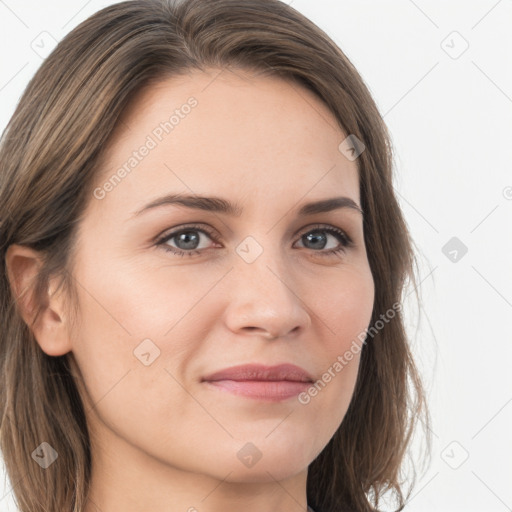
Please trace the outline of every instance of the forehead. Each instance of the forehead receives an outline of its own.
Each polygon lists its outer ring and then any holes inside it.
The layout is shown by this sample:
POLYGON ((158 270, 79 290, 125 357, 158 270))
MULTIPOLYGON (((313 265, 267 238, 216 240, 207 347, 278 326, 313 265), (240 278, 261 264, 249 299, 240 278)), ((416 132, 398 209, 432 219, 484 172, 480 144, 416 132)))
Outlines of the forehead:
POLYGON ((347 159, 339 150, 339 145, 346 137, 330 110, 315 94, 296 83, 273 76, 263 76, 243 71, 211 70, 205 72, 197 70, 153 84, 141 91, 125 111, 102 166, 101 176, 95 185, 102 187, 110 181, 109 191, 101 202, 103 208, 131 205, 130 212, 136 210, 149 200, 165 192, 207 194, 236 198, 242 201, 283 201, 286 197, 310 200, 332 196, 335 191, 350 194, 355 201, 359 201, 357 164, 347 159))

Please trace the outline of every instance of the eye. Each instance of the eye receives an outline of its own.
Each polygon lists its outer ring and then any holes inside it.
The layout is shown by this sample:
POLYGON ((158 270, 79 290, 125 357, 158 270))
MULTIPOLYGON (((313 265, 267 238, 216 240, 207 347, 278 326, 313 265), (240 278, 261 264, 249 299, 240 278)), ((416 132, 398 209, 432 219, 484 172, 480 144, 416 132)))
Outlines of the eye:
POLYGON ((170 233, 157 241, 156 246, 162 246, 164 250, 168 251, 178 256, 192 256, 196 254, 200 254, 204 248, 199 250, 197 247, 200 241, 201 236, 197 235, 198 232, 210 238, 213 238, 213 232, 203 227, 192 225, 170 233), (166 243, 174 239, 179 246, 176 248, 171 246, 166 243))
POLYGON ((338 245, 333 248, 327 250, 315 251, 321 256, 331 256, 345 251, 354 246, 352 239, 342 230, 333 226, 316 225, 309 228, 300 238, 303 244, 312 245, 314 249, 324 249, 327 244, 328 237, 325 233, 338 240, 338 245))
MULTIPOLYGON (((315 225, 301 235, 300 241, 309 246, 319 255, 324 256, 331 256, 346 250, 354 246, 352 239, 342 230, 333 226, 315 225), (333 248, 325 249, 329 236, 336 239, 339 243, 333 248)), ((203 226, 190 225, 172 232, 157 240, 156 245, 161 246, 164 250, 172 253, 178 256, 192 256, 199 254, 207 249, 207 247, 200 248, 201 234, 215 241, 213 231, 203 226), (178 246, 176 247, 169 245, 171 241, 178 246)))

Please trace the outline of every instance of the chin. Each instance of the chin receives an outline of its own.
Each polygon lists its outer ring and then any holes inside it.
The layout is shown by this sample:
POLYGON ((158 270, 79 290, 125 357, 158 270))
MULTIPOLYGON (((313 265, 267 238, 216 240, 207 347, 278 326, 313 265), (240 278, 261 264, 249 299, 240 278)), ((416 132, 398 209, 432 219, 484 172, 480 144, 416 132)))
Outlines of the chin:
POLYGON ((217 444, 214 452, 205 447, 208 453, 203 453, 203 457, 194 457, 194 465, 199 472, 206 473, 222 480, 239 483, 266 483, 278 481, 290 478, 306 470, 317 454, 320 448, 307 443, 305 438, 297 441, 288 438, 288 442, 284 442, 282 437, 277 436, 273 439, 273 433, 265 439, 268 434, 266 431, 265 435, 233 441, 217 444))

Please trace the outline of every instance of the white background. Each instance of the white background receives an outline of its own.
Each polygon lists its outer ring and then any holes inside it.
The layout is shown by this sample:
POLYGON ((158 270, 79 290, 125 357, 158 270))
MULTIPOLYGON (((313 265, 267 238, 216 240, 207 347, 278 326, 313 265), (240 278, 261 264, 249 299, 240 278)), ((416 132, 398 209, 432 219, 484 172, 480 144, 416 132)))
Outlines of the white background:
MULTIPOLYGON (((419 279, 423 302, 419 319, 413 304, 408 305, 408 328, 413 347, 426 384, 431 407, 434 446, 430 466, 420 477, 407 510, 411 512, 452 511, 504 512, 512 509, 512 337, 508 322, 512 312, 512 0, 458 1, 395 0, 287 0, 327 32, 353 62, 370 89, 391 132, 396 154, 396 190, 417 247, 421 267, 419 279), (441 250, 452 237, 458 238, 457 246, 441 250), (460 243, 469 249, 461 258, 460 243)), ((0 0, 0 129, 4 129, 26 84, 43 60, 34 48, 51 46, 51 37, 58 41, 84 19, 112 2, 95 0, 28 1, 0 0)), ((0 511, 14 511, 8 480, 0 491, 0 511)))

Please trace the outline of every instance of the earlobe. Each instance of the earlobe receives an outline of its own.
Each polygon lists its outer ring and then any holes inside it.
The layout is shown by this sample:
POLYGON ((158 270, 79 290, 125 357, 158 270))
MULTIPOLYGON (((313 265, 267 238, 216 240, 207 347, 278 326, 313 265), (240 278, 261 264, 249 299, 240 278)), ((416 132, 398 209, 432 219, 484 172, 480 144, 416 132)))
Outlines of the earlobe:
POLYGON ((17 304, 17 310, 33 334, 41 348, 46 354, 53 356, 60 356, 71 350, 62 300, 57 294, 52 293, 56 286, 54 282, 50 281, 45 292, 41 298, 36 297, 35 283, 43 264, 42 255, 37 251, 28 247, 13 244, 7 248, 6 261, 7 275, 14 300, 17 304), (36 318, 37 307, 40 307, 40 313, 36 318))

